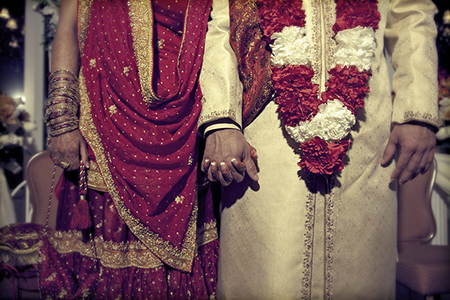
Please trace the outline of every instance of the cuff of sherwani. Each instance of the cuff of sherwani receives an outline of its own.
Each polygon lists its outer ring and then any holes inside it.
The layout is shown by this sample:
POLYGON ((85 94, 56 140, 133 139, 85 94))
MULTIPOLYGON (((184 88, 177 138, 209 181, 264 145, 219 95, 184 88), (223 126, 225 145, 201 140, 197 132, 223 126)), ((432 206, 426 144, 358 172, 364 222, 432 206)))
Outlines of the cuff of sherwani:
POLYGON ((199 131, 200 135, 205 138, 214 131, 226 129, 232 129, 241 130, 240 126, 230 119, 222 119, 204 125, 199 131))
POLYGON ((393 122, 393 125, 400 124, 408 124, 419 125, 425 127, 426 127, 435 133, 437 133, 439 129, 439 127, 435 122, 420 120, 411 119, 407 120, 404 120, 406 121, 401 123, 399 122, 393 122))

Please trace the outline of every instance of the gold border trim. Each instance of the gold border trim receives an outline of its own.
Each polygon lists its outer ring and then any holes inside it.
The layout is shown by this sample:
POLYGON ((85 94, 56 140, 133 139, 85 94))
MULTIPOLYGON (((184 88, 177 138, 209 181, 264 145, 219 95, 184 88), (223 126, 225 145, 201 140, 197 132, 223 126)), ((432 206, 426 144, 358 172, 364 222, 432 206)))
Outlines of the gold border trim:
MULTIPOLYGON (((84 243, 81 231, 56 231, 48 236, 48 240, 57 252, 62 254, 79 253, 84 256, 92 258, 98 259, 102 265, 109 268, 118 269, 130 267, 147 268, 155 268, 165 265, 145 244, 140 241, 121 243, 115 243, 110 241, 106 241, 101 237, 97 237, 84 243)), ((200 231, 197 240, 197 247, 194 256, 198 255, 197 249, 213 241, 219 239, 215 220, 209 223, 204 225, 200 231)), ((37 253, 38 248, 33 251, 37 253)), ((40 247, 42 242, 37 245, 40 247)))
POLYGON ((80 53, 84 48, 84 45, 90 21, 90 16, 91 8, 93 0, 79 0, 78 7, 77 20, 78 18, 78 35, 80 53))
POLYGON ((93 161, 90 161, 90 167, 87 171, 87 180, 88 188, 98 191, 103 192, 108 192, 108 190, 104 180, 102 176, 101 172, 97 163, 93 161))
POLYGON ((49 241, 57 252, 62 254, 77 253, 87 257, 99 259, 102 265, 109 268, 117 269, 129 267, 148 268, 155 268, 163 265, 160 259, 156 256, 142 243, 138 241, 125 243, 114 243, 109 241, 105 241, 102 237, 96 237, 86 243, 82 241, 82 233, 79 231, 74 231, 64 232, 58 231, 48 237, 49 241))
POLYGON ((195 197, 193 208, 186 233, 185 241, 180 251, 168 242, 159 237, 159 235, 151 231, 138 221, 126 207, 121 199, 108 166, 107 158, 100 138, 98 134, 92 118, 90 101, 88 95, 85 78, 82 69, 79 76, 81 109, 80 112, 80 130, 94 153, 101 173, 105 181, 106 187, 114 202, 117 210, 120 216, 124 221, 132 232, 163 261, 167 264, 175 268, 185 271, 190 271, 195 253, 196 235, 196 225, 198 206, 197 201, 197 197, 195 197))
POLYGON ((311 282, 312 278, 313 258, 314 240, 314 233, 315 213, 316 199, 316 195, 310 193, 306 202, 306 206, 305 227, 306 228, 305 237, 304 247, 305 247, 303 254, 304 255, 303 262, 303 267, 302 290, 303 295, 301 299, 307 300, 311 298, 311 290, 312 286, 311 282))
MULTIPOLYGON (((138 1, 128 1, 129 9, 130 24, 132 28, 133 44, 139 75, 143 100, 149 106, 155 103, 166 101, 168 99, 159 98, 153 90, 153 67, 154 54, 153 27, 153 17, 152 4, 150 0, 142 0, 138 1)), ((183 27, 182 40, 178 54, 177 69, 178 76, 180 79, 179 68, 181 55, 184 49, 187 24, 187 20, 189 15, 190 0, 189 0, 187 6, 183 27)))
POLYGON ((324 248, 325 255, 324 260, 325 283, 324 299, 331 300, 333 297, 332 288, 333 290, 333 273, 332 275, 333 267, 333 260, 334 242, 333 238, 335 229, 335 225, 333 217, 334 211, 334 193, 330 193, 332 194, 325 196, 325 202, 324 213, 325 219, 324 230, 325 230, 324 234, 325 240, 324 244, 325 250, 324 248))
POLYGON ((217 225, 216 221, 212 221, 210 222, 205 224, 198 230, 197 241, 197 246, 200 247, 209 243, 219 238, 218 235, 217 225))

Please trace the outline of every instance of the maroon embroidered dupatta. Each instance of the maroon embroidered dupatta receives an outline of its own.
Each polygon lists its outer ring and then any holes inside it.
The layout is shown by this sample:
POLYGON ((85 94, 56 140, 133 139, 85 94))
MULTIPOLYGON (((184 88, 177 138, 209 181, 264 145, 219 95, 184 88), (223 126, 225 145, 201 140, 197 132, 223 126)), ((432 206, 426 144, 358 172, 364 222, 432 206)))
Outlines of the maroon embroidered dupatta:
POLYGON ((190 271, 196 248, 196 221, 197 215, 196 178, 198 158, 197 133, 197 122, 201 108, 201 93, 198 84, 211 1, 203 0, 191 0, 187 5, 182 34, 155 27, 151 1, 95 1, 84 2, 79 9, 91 12, 79 12, 80 17, 88 15, 90 19, 79 17, 79 40, 81 52, 80 91, 82 105, 80 129, 89 146, 92 159, 96 161, 108 192, 114 200, 117 211, 130 229, 152 252, 166 264, 179 270, 190 271), (157 57, 161 59, 163 52, 154 53, 158 46, 163 48, 165 42, 179 47, 179 53, 167 51, 167 55, 173 55, 176 67, 170 72, 159 71, 166 66, 154 63, 157 57), (171 89, 158 89, 160 80, 167 80, 171 89))

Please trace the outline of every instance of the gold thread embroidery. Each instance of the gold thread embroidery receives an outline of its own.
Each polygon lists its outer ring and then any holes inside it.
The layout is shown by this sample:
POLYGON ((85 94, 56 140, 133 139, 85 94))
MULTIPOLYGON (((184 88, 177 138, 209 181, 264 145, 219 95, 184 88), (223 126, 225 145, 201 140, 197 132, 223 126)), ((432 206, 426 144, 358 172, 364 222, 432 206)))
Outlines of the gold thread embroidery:
POLYGON ((333 276, 332 272, 333 270, 333 260, 334 240, 333 242, 334 225, 335 225, 333 217, 334 199, 334 193, 330 193, 332 194, 325 196, 325 205, 324 209, 325 221, 324 227, 325 231, 325 257, 324 261, 325 265, 325 299, 330 300, 333 298, 332 290, 333 276))
POLYGON ((73 253, 79 253, 84 256, 99 259, 103 266, 116 269, 128 267, 154 268, 164 265, 142 242, 114 243, 109 241, 105 241, 102 237, 95 237, 93 241, 83 242, 81 232, 77 231, 62 232, 58 231, 48 238, 50 242, 57 252, 64 254, 73 253))
POLYGON ((314 234, 314 226, 315 206, 316 200, 314 195, 310 193, 306 202, 306 207, 305 226, 306 230, 305 235, 304 250, 303 267, 302 290, 302 299, 311 299, 311 280, 312 276, 313 256, 314 234))
POLYGON ((126 207, 121 200, 120 196, 112 178, 109 168, 105 152, 93 121, 91 113, 91 104, 88 96, 85 77, 81 69, 79 78, 80 86, 80 100, 83 108, 80 115, 80 130, 93 151, 102 175, 104 179, 109 193, 114 201, 117 210, 120 216, 125 222, 131 231, 164 262, 173 267, 185 271, 190 271, 195 253, 196 235, 196 224, 198 208, 197 197, 195 198, 193 207, 186 232, 186 236, 181 250, 176 248, 167 241, 165 241, 157 234, 151 231, 138 221, 126 207))
POLYGON ((88 186, 89 188, 97 191, 106 192, 108 191, 102 175, 101 174, 99 167, 97 163, 93 161, 90 162, 90 167, 87 172, 88 186))
POLYGON ((418 121, 428 123, 433 126, 438 127, 438 117, 433 115, 429 113, 415 112, 411 111, 407 111, 404 115, 404 122, 418 121))
POLYGON ((55 273, 57 272, 53 272, 52 274, 45 279, 45 281, 51 282, 55 280, 57 274, 55 273))
POLYGON ((165 40, 164 39, 160 39, 158 42, 158 48, 161 49, 164 47, 165 40))
POLYGON ((90 20, 90 15, 91 7, 93 0, 79 0, 78 7, 78 35, 80 52, 84 49, 84 45, 90 20))
POLYGON ((175 198, 175 202, 178 204, 182 203, 184 199, 184 196, 178 196, 175 198))
POLYGON ((129 9, 130 21, 132 29, 133 42, 133 46, 136 58, 141 85, 142 94, 144 102, 148 105, 153 102, 152 95, 153 51, 152 41, 153 39, 153 26, 148 25, 153 23, 153 16, 151 8, 151 4, 149 0, 143 0, 139 1, 128 1, 129 9))
POLYGON ((323 91, 325 87, 325 83, 329 77, 328 70, 333 64, 333 56, 335 44, 332 28, 336 18, 335 5, 334 1, 314 1, 310 2, 304 1, 306 6, 309 2, 311 6, 310 11, 306 12, 307 24, 311 26, 307 29, 311 37, 307 40, 311 46, 311 66, 314 71, 314 75, 312 79, 313 83, 319 84, 320 91, 323 91), (311 19, 307 19, 310 15, 311 19))
POLYGON ((130 67, 126 66, 128 67, 124 67, 123 74, 128 77, 129 75, 130 67))
POLYGON ((202 124, 222 118, 227 117, 232 118, 230 119, 236 120, 236 113, 234 110, 230 109, 227 110, 217 111, 216 111, 206 115, 200 115, 198 122, 198 124, 202 124))
MULTIPOLYGON (((157 102, 162 102, 166 100, 158 97, 157 97, 153 90, 153 60, 154 56, 153 41, 153 20, 152 3, 148 0, 142 0, 138 1, 128 1, 129 8, 130 24, 132 28, 133 44, 133 48, 135 53, 141 85, 142 95, 144 102, 149 106, 157 102)), ((190 4, 190 0, 188 2, 183 27, 184 25, 181 44, 178 55, 177 66, 177 72, 179 72, 179 66, 181 54, 184 48, 187 24, 187 19, 190 14, 189 10, 190 4)))
POLYGON ((96 66, 96 59, 91 59, 89 62, 89 64, 91 68, 95 68, 96 66))
POLYGON ((211 221, 211 222, 204 224, 198 231, 197 239, 197 243, 198 247, 200 247, 213 241, 219 238, 218 237, 217 225, 216 221, 211 221))
MULTIPOLYGON (((114 243, 109 241, 105 241, 102 237, 95 237, 93 241, 83 242, 81 232, 77 231, 67 231, 69 232, 55 231, 49 237, 49 241, 57 252, 62 254, 77 253, 92 258, 98 259, 103 266, 116 269, 129 267, 150 268, 154 268, 162 266, 163 262, 146 246, 140 241, 124 243, 114 243)), ((198 233, 196 249, 213 241, 218 239, 217 225, 215 221, 211 221, 203 226, 198 233)))
POLYGON ((117 107, 115 105, 111 105, 109 108, 110 117, 111 116, 113 116, 116 112, 117 114, 117 107))

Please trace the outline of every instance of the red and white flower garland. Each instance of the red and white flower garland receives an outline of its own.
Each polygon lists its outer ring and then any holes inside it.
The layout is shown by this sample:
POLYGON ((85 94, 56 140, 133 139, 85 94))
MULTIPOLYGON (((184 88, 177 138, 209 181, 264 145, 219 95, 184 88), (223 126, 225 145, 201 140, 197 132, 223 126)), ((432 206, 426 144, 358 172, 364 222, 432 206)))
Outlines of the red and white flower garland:
POLYGON ((319 85, 312 82, 314 72, 311 67, 310 48, 307 32, 305 16, 301 0, 257 0, 262 29, 265 37, 269 38, 272 51, 272 78, 279 112, 287 131, 295 141, 300 144, 301 154, 299 166, 310 173, 330 175, 342 171, 344 166, 343 159, 351 143, 349 136, 352 127, 356 122, 356 109, 364 107, 364 99, 370 90, 367 84, 371 75, 370 69, 376 46, 375 41, 375 31, 378 27, 380 15, 377 9, 377 0, 336 0, 336 21, 333 27, 335 46, 333 58, 336 66, 328 71, 330 77, 325 85, 326 90, 319 94, 319 85))

